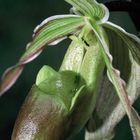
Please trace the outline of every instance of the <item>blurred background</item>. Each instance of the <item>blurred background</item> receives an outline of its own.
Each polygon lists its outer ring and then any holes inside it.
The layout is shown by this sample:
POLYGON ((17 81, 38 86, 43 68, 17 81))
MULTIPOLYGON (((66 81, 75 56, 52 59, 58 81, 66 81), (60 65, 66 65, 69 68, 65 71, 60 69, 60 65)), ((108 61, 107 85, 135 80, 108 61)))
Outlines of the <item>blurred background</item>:
MULTIPOLYGON (((5 69, 15 64, 24 51, 26 45, 31 39, 32 34, 35 27, 43 20, 48 17, 52 15, 65 14, 69 13, 69 9, 70 7, 67 3, 62 0, 4 0, 0 0, 0 77, 5 69)), ((58 70, 64 55, 69 43, 69 39, 56 46, 47 47, 39 57, 32 62, 26 65, 25 69, 24 69, 23 73, 14 86, 5 94, 0 98, 0 140, 10 140, 11 135, 14 124, 19 110, 28 92, 35 81, 36 75, 41 67, 46 64, 51 66, 57 70, 58 70)), ((126 30, 131 33, 137 34, 136 29, 128 13, 124 12, 112 12, 110 16, 110 21, 111 21, 121 26, 126 30)), ((132 140, 132 138, 129 126, 127 117, 125 117, 116 128, 116 137, 112 140, 121 140, 123 139, 132 140)), ((73 139, 75 140, 84 140, 84 130, 73 139)), ((140 113, 140 100, 137 101, 134 106, 140 113)), ((106 2, 109 0, 101 0, 98 2, 106 2)))

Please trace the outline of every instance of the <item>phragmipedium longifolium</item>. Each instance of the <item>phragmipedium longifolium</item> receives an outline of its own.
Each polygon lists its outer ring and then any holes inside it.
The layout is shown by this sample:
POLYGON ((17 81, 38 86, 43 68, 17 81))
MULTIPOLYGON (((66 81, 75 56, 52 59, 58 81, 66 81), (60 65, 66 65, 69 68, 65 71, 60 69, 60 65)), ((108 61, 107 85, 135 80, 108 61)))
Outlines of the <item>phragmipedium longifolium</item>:
POLYGON ((81 130, 87 122, 93 111, 96 101, 97 92, 99 81, 101 78, 103 70, 105 65, 100 49, 99 44, 93 32, 90 28, 85 26, 79 36, 71 36, 72 42, 69 47, 66 54, 61 66, 59 72, 57 72, 48 66, 43 67, 38 74, 37 78, 36 83, 31 90, 21 110, 22 110, 18 118, 17 123, 14 130, 12 139, 24 139, 28 138, 33 139, 46 139, 50 140, 54 139, 67 139, 75 134, 81 130), (89 44, 85 44, 86 40, 89 44), (40 133, 36 133, 37 130, 40 133), (26 110, 23 108, 28 108, 26 110))
POLYGON ((133 102, 139 97, 140 91, 140 65, 140 39, 133 35, 126 32, 120 27, 108 21, 109 13, 107 8, 103 5, 98 3, 94 0, 65 0, 72 6, 70 15, 59 15, 48 18, 34 29, 33 40, 27 45, 25 53, 21 57, 16 65, 8 69, 4 74, 1 81, 0 90, 1 95, 9 89, 15 82, 21 73, 25 64, 35 59, 42 51, 46 44, 54 45, 66 38, 69 37, 72 41, 65 55, 59 71, 56 71, 49 66, 43 66, 37 76, 36 81, 29 93, 22 107, 18 117, 13 131, 12 140, 20 140, 24 139, 33 140, 56 140, 69 139, 76 134, 86 125, 86 131, 85 140, 100 140, 104 139, 108 140, 113 138, 114 134, 114 129, 117 124, 126 113, 128 117, 133 135, 135 140, 140 140, 140 122, 139 115, 132 106, 133 102), (125 66, 130 67, 127 72, 125 66))

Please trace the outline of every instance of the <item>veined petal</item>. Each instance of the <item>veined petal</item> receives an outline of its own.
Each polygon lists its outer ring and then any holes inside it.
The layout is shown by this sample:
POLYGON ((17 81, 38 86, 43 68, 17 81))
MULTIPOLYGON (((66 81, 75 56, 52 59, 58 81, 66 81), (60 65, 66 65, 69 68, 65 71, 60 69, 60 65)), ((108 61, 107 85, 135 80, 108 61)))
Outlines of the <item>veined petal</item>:
POLYGON ((131 101, 130 101, 127 93, 126 88, 125 82, 121 79, 119 71, 113 67, 112 62, 112 58, 108 48, 109 48, 105 39, 103 35, 102 29, 103 30, 101 26, 99 26, 94 23, 90 23, 92 27, 91 27, 98 38, 100 42, 102 47, 101 48, 102 52, 107 68, 108 75, 109 79, 114 86, 117 94, 126 112, 130 122, 130 124, 133 134, 135 140, 139 140, 140 138, 140 119, 138 115, 132 106, 131 101))
MULTIPOLYGON (((102 80, 101 81, 99 89, 99 95, 97 101, 96 107, 92 117, 89 121, 87 126, 86 137, 85 135, 86 140, 87 140, 96 139, 94 140, 100 139, 107 138, 105 139, 110 140, 114 135, 114 129, 126 113, 116 93, 112 84, 109 80, 105 73, 102 80)), ((117 68, 120 72, 121 73, 121 77, 125 80, 127 93, 132 104, 139 97, 140 93, 140 66, 134 59, 128 48, 127 49, 126 44, 121 37, 117 35, 117 33, 107 28, 105 30, 108 36, 109 51, 113 57, 113 67, 117 68)))
POLYGON ((72 10, 71 8, 71 12, 72 12, 76 14, 83 15, 89 17, 99 23, 103 23, 107 21, 109 17, 109 12, 107 8, 102 4, 100 4, 94 0, 64 0, 73 6, 72 10))
POLYGON ((80 29, 80 28, 84 26, 85 22, 84 17, 82 17, 74 15, 62 15, 58 16, 54 16, 49 18, 45 20, 39 25, 35 28, 32 43, 31 41, 30 45, 26 51, 23 55, 20 60, 21 64, 22 63, 30 62, 28 60, 35 56, 40 50, 41 50, 46 46, 44 45, 49 44, 54 42, 55 41, 73 33, 80 29))
POLYGON ((130 50, 134 58, 137 62, 139 65, 140 63, 140 39, 136 36, 132 34, 126 32, 124 29, 117 25, 110 22, 107 22, 103 24, 104 27, 109 29, 115 32, 116 32, 116 34, 122 38, 126 45, 125 46, 126 48, 127 46, 130 50))
POLYGON ((56 15, 58 16, 53 16, 48 18, 35 28, 32 41, 29 43, 27 45, 25 53, 23 54, 16 66, 10 68, 10 70, 8 70, 8 73, 6 72, 3 77, 0 84, 0 94, 4 93, 5 92, 15 83, 17 79, 20 75, 25 64, 28 63, 38 57, 44 48, 46 44, 51 44, 51 45, 59 43, 61 41, 67 37, 68 35, 76 33, 79 30, 84 26, 85 22, 85 21, 84 17, 79 16, 75 15, 56 15))

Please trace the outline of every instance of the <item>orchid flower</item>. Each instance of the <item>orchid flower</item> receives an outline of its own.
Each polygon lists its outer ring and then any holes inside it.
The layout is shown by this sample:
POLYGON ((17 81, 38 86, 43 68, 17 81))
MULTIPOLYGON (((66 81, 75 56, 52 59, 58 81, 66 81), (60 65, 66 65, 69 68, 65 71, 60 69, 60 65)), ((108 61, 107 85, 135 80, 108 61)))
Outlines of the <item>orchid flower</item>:
POLYGON ((55 45, 66 38, 70 38, 72 41, 65 55, 59 71, 56 71, 52 68, 48 66, 43 66, 37 76, 35 84, 33 86, 22 107, 15 125, 12 137, 13 140, 19 140, 23 139, 34 140, 38 139, 45 140, 51 140, 68 139, 72 137, 76 134, 86 125, 86 129, 85 140, 100 140, 104 139, 109 140, 113 138, 114 134, 114 129, 125 114, 127 114, 134 139, 135 140, 140 140, 140 117, 132 105, 139 96, 140 92, 140 39, 134 35, 126 32, 124 29, 117 25, 108 21, 109 15, 108 9, 102 4, 96 2, 96 0, 64 0, 72 5, 71 14, 65 15, 58 15, 47 18, 39 25, 34 30, 32 41, 27 45, 25 53, 22 55, 17 64, 7 69, 1 79, 0 90, 0 95, 4 94, 16 81, 22 72, 26 64, 38 57, 46 46, 47 45, 55 45))

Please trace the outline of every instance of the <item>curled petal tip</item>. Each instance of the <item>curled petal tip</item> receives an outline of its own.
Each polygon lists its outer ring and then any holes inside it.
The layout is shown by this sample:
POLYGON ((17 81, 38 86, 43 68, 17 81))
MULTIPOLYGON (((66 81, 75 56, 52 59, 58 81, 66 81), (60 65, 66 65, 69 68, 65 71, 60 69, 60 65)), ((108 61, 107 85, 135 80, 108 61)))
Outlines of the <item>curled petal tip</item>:
POLYGON ((16 81, 22 72, 23 68, 23 65, 15 65, 15 66, 8 68, 4 73, 1 79, 0 88, 0 96, 2 96, 9 88, 10 90, 10 88, 16 81))

